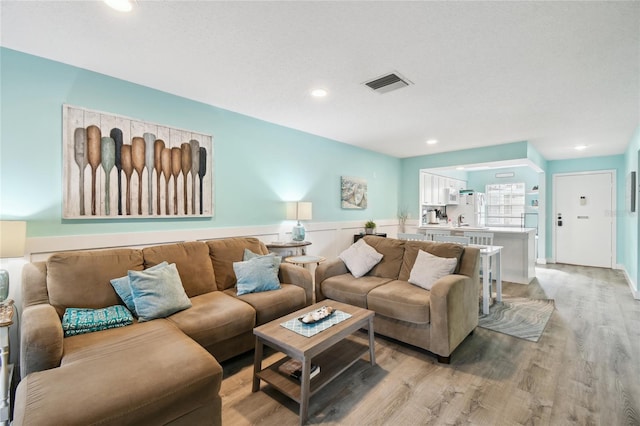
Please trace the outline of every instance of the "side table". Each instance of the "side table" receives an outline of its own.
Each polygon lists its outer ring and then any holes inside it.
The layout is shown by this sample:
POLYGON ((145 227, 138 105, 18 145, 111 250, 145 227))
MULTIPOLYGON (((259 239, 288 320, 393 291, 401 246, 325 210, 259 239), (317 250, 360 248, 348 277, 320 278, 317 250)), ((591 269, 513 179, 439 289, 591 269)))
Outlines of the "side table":
POLYGON ((9 364, 9 327, 13 324, 14 306, 13 300, 7 300, 0 305, 0 396, 0 424, 7 425, 10 423, 10 388, 11 384, 12 368, 9 364))
POLYGON ((306 247, 312 244, 311 242, 307 241, 297 241, 279 242, 276 241, 265 244, 268 250, 284 258, 290 256, 306 255, 306 247))
POLYGON ((354 234, 353 240, 354 244, 356 242, 363 237, 367 235, 373 235, 386 238, 388 234, 384 233, 376 233, 374 234, 354 234))
MULTIPOLYGON (((294 264, 299 265, 303 267, 314 263, 318 266, 327 259, 320 256, 306 255, 301 256, 294 256, 288 257, 284 259, 285 262, 294 264)), ((316 297, 315 280, 315 275, 310 270, 312 278, 312 300, 315 304, 316 297)))
POLYGON ((294 256, 288 257, 283 260, 286 262, 291 263, 303 266, 303 267, 308 264, 316 263, 318 265, 326 260, 326 258, 320 256, 306 255, 300 256, 294 256))

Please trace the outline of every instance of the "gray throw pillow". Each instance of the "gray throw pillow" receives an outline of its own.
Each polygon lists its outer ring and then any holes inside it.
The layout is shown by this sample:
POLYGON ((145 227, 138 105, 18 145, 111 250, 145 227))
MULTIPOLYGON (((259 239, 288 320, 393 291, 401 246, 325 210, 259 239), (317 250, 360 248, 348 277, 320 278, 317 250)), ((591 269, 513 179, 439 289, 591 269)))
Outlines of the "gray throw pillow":
MULTIPOLYGON (((135 309, 135 305, 131 291, 131 288, 128 274, 127 276, 110 280, 111 284, 118 295, 124 303, 130 312, 137 316, 135 309)), ((155 270, 163 268, 169 264, 165 261, 158 264, 145 270, 150 271, 155 270)))
POLYGON ((363 276, 382 260, 383 255, 370 246, 362 239, 361 239, 342 252, 338 256, 344 263, 354 277, 358 278, 363 276))
POLYGON ((241 262, 234 262, 233 267, 237 280, 236 288, 238 296, 245 294, 272 290, 276 290, 281 288, 278 277, 278 273, 280 262, 279 257, 266 255, 253 258, 249 260, 241 262))
POLYGON ((153 319, 166 317, 174 313, 188 308, 193 305, 186 294, 179 276, 176 265, 173 263, 161 268, 152 270, 151 268, 143 271, 129 271, 128 275, 135 306, 139 321, 148 321, 153 319))
POLYGON ((452 274, 455 269, 457 262, 457 258, 446 258, 435 256, 420 249, 410 275, 408 282, 430 291, 436 281, 444 276, 452 274))

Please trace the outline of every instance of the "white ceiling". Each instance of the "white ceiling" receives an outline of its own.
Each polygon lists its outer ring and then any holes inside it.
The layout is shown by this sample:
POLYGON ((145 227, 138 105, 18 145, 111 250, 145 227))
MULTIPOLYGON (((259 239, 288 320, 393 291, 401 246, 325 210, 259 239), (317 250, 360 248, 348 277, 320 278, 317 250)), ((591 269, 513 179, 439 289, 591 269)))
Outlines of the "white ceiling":
POLYGON ((503 2, 299 1, 295 2, 183 1, 138 1, 131 14, 116 13, 101 2, 0 1, 2 46, 81 67, 282 125, 398 157, 406 157, 527 140, 548 160, 622 154, 640 120, 640 2, 575 2, 571 1, 503 2), (415 84, 381 96, 361 83, 395 70, 415 84), (321 86, 329 90, 329 97, 320 100, 309 97, 309 89, 321 86), (589 146, 582 153, 572 149, 577 143, 589 146), (436 146, 425 146, 429 137, 441 141, 436 146))

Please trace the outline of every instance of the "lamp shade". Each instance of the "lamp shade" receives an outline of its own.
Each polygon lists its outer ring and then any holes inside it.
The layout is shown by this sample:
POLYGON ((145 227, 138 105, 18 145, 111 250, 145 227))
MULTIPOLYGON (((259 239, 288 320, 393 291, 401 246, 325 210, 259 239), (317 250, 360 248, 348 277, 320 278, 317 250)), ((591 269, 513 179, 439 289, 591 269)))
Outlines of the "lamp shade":
POLYGON ((297 218, 297 202, 287 202, 286 205, 286 219, 289 220, 296 220, 297 218))
POLYGON ((298 202, 297 205, 297 219, 300 220, 311 220, 312 218, 312 202, 298 202))
POLYGON ((0 221, 0 258, 12 258, 23 257, 25 252, 26 234, 26 221, 0 221))
POLYGON ((312 220, 312 202, 286 202, 286 220, 312 220))

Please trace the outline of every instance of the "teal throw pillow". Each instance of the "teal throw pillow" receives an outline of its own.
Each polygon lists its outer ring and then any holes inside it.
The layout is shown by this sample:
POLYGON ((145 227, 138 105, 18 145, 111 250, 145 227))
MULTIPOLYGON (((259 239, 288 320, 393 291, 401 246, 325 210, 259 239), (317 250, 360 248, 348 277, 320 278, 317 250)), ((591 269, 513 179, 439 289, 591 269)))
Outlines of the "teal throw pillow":
POLYGON ((174 313, 188 308, 192 306, 191 302, 185 292, 177 270, 176 264, 172 263, 163 268, 153 270, 150 268, 143 271, 129 271, 128 274, 129 279, 136 312, 140 322, 166 317, 174 313))
MULTIPOLYGON (((135 308, 135 304, 132 296, 130 284, 128 274, 127 276, 110 280, 111 284, 118 295, 127 307, 132 313, 137 315, 135 308)), ((145 270, 150 271, 155 270, 163 268, 169 264, 165 261, 158 264, 145 270)))
POLYGON ((244 294, 260 292, 272 290, 276 290, 281 288, 278 276, 280 261, 277 256, 267 256, 254 257, 253 259, 241 262, 234 262, 233 267, 237 280, 237 295, 239 296, 244 294))
POLYGON ((245 248, 244 251, 243 260, 246 261, 254 259, 259 258, 267 257, 273 259, 274 265, 278 270, 279 268, 281 263, 282 257, 280 256, 276 256, 275 253, 270 253, 266 255, 263 255, 257 254, 245 248))
POLYGON ((63 333, 65 337, 97 331, 126 326, 133 323, 133 317, 131 313, 125 306, 120 305, 116 305, 100 309, 74 308, 66 308, 62 320, 63 333))

